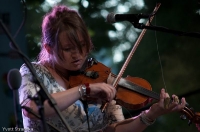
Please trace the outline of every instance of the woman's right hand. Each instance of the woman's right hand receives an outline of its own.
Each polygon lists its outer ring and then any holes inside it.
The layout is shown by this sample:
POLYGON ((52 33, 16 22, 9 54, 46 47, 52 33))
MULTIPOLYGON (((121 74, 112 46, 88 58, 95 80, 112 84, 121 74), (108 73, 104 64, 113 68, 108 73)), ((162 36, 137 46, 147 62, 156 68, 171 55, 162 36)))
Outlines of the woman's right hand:
POLYGON ((90 89, 90 97, 94 98, 98 98, 105 101, 109 102, 114 99, 114 98, 116 94, 116 90, 112 85, 105 83, 93 83, 89 85, 90 89))

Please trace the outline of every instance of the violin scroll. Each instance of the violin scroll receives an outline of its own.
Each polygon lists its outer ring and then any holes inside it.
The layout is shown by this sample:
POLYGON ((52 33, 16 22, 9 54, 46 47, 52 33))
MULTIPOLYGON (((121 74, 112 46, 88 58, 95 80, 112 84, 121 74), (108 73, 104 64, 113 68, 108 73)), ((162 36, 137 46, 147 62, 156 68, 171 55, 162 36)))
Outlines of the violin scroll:
POLYGON ((184 120, 187 119, 189 120, 188 125, 191 125, 191 123, 194 123, 199 126, 200 124, 200 113, 198 112, 194 112, 193 108, 188 108, 187 106, 183 108, 181 112, 183 114, 179 117, 184 120))

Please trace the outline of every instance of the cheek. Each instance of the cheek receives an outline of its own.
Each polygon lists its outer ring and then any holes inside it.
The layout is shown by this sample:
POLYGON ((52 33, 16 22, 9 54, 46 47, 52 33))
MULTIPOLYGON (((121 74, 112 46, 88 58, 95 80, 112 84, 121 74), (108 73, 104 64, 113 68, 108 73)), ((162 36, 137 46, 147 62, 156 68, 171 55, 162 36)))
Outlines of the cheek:
POLYGON ((55 62, 61 67, 65 69, 68 69, 70 60, 70 56, 64 53, 59 55, 62 56, 63 59, 62 59, 58 56, 54 58, 55 62))
POLYGON ((67 62, 65 61, 70 61, 71 57, 70 54, 66 53, 63 54, 63 58, 64 60, 63 61, 67 62))
POLYGON ((64 54, 63 58, 64 56, 64 60, 62 62, 65 66, 66 68, 69 67, 71 61, 71 57, 68 55, 64 54))

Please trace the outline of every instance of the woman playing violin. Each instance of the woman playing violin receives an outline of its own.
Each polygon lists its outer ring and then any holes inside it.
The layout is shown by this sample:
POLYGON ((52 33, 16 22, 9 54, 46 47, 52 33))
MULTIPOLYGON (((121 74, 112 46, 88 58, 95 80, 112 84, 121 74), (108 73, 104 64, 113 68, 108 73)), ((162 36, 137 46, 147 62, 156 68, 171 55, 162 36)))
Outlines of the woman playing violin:
MULTIPOLYGON (((54 7, 51 11, 44 16, 42 27, 42 41, 41 50, 37 62, 32 62, 33 66, 36 71, 36 73, 50 94, 55 100, 59 109, 67 122, 73 131, 80 132, 96 131, 97 132, 101 131, 110 132, 128 132, 132 131, 137 132, 143 131, 148 126, 154 123, 159 116, 173 112, 177 112, 184 108, 186 102, 183 97, 180 102, 177 100, 173 100, 170 104, 168 108, 164 108, 164 100, 170 96, 162 89, 161 89, 159 101, 151 106, 150 109, 142 112, 138 116, 127 119, 124 119, 121 106, 116 104, 114 100, 117 91, 113 86, 104 82, 94 83, 88 83, 86 82, 77 86, 70 87, 69 83, 69 79, 71 72, 78 71, 83 67, 89 54, 93 50, 93 45, 90 38, 85 24, 78 12, 63 5, 59 5, 54 7), (88 108, 85 112, 83 102, 87 100, 86 96, 96 99, 88 102, 88 108), (100 106, 101 108, 102 101, 108 102, 105 112, 101 112, 100 106)), ((33 112, 38 113, 37 106, 35 102, 27 97, 36 95, 35 87, 39 88, 32 80, 32 75, 27 66, 25 65, 21 65, 20 72, 22 76, 22 84, 19 90, 20 100, 21 105, 31 108, 33 112)), ((68 131, 57 116, 53 108, 49 105, 48 101, 44 101, 44 112, 46 121, 51 123, 63 132, 68 131)), ((32 129, 34 132, 41 131, 41 124, 39 119, 29 112, 24 109, 22 111, 24 128, 32 129)), ((177 95, 172 95, 173 99, 177 95)), ((52 128, 48 126, 48 130, 52 128)))

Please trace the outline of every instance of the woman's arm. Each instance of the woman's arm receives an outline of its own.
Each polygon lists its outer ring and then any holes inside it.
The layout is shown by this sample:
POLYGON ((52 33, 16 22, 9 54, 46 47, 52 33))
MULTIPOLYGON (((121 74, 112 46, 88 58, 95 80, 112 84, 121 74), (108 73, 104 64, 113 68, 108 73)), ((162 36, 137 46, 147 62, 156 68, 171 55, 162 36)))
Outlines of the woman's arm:
MULTIPOLYGON (((51 93, 52 98, 56 101, 58 108, 62 111, 66 109, 76 101, 81 98, 81 96, 79 90, 80 86, 78 86, 69 89, 65 91, 60 92, 52 94, 51 93)), ((101 98, 99 99, 110 101, 113 99, 116 93, 115 89, 110 85, 105 83, 93 83, 95 84, 90 84, 90 97, 101 98)), ((45 101, 44 104, 44 111, 46 116, 50 116, 55 115, 55 112, 53 108, 49 105, 48 101, 45 101)), ((32 112, 38 113, 38 109, 37 106, 34 101, 30 100, 27 104, 26 102, 26 106, 32 109, 34 111, 32 112)), ((28 117, 31 118, 35 118, 35 116, 25 110, 23 110, 23 114, 28 117)))
MULTIPOLYGON (((168 108, 165 108, 164 100, 170 96, 164 91, 166 90, 162 89, 160 95, 160 100, 159 102, 152 105, 150 109, 143 112, 138 116, 131 118, 125 120, 109 126, 106 128, 106 132, 111 132, 109 131, 118 132, 136 132, 140 132, 144 130, 147 126, 153 123, 156 119, 158 117, 165 114, 173 112, 177 112, 184 108, 186 102, 184 98, 181 99, 181 104, 173 100, 171 104, 170 104, 168 108)), ((175 95, 172 96, 172 97, 173 98, 175 95)))
MULTIPOLYGON (((71 105, 77 100, 81 97, 80 96, 78 89, 78 85, 77 87, 72 88, 68 90, 56 93, 51 94, 52 98, 55 100, 56 104, 61 111, 62 111, 71 105)), ((50 116, 55 115, 55 111, 49 104, 47 100, 45 100, 44 103, 44 112, 46 116, 50 116)), ((30 100, 25 106, 29 107, 30 108, 31 108, 34 113, 38 113, 38 108, 34 101, 32 100, 30 100)), ((36 118, 35 116, 23 109, 23 114, 28 117, 31 118, 36 118)))

